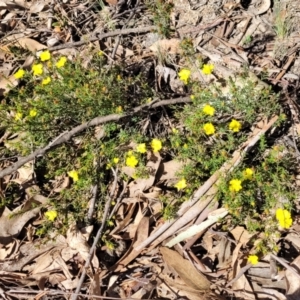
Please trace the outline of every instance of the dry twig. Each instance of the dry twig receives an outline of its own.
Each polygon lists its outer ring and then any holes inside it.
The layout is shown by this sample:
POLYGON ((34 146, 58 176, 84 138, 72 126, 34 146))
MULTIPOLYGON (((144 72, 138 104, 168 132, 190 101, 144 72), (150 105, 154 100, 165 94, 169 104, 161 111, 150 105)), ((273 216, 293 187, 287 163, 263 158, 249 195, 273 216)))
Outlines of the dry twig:
POLYGON ((148 32, 156 29, 156 27, 154 26, 147 26, 149 27, 133 28, 132 28, 117 30, 110 32, 102 34, 98 34, 85 38, 81 41, 75 42, 65 43, 65 44, 52 47, 48 48, 48 50, 53 51, 54 51, 67 48, 71 48, 81 46, 90 42, 94 42, 105 38, 110 37, 121 35, 125 35, 129 34, 138 33, 148 32))
POLYGON ((10 166, 0 171, 0 178, 10 174, 17 170, 25 164, 30 161, 34 159, 35 157, 44 155, 50 149, 64 143, 68 141, 75 135, 87 129, 87 128, 110 122, 114 121, 118 121, 134 114, 150 108, 181 103, 187 103, 192 101, 189 97, 182 97, 184 98, 171 99, 159 101, 155 100, 150 103, 139 106, 126 113, 122 114, 113 114, 105 116, 97 117, 72 129, 61 134, 52 142, 45 147, 37 149, 29 155, 25 157, 21 157, 17 162, 10 166))

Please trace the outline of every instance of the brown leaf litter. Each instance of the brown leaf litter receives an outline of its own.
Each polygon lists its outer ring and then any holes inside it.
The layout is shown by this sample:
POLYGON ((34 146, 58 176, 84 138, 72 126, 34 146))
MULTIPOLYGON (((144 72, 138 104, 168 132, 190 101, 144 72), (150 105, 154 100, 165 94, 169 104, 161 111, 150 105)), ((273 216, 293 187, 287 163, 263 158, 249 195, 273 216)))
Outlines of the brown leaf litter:
MULTIPOLYGON (((71 293, 78 289, 82 292, 81 298, 108 298, 112 297, 142 299, 226 299, 224 295, 233 295, 237 299, 299 299, 299 225, 295 224, 281 240, 282 245, 290 251, 290 262, 270 254, 254 266, 247 265, 245 253, 251 239, 256 238, 240 225, 227 233, 219 232, 217 225, 202 229, 193 236, 184 239, 184 244, 176 243, 173 251, 166 246, 170 238, 184 233, 193 226, 203 224, 211 214, 215 213, 218 206, 214 200, 216 183, 222 173, 228 173, 240 162, 240 158, 257 142, 261 134, 272 127, 277 118, 266 120, 253 129, 253 134, 246 143, 236 150, 232 158, 202 186, 196 192, 193 198, 183 204, 174 221, 164 221, 161 216, 162 204, 157 200, 162 191, 157 183, 164 182, 167 187, 177 180, 176 173, 183 165, 176 161, 164 162, 158 154, 150 158, 147 166, 153 171, 148 179, 138 179, 127 186, 128 193, 126 197, 121 197, 115 208, 116 226, 111 230, 105 230, 105 235, 115 241, 116 248, 113 252, 104 247, 91 248, 89 238, 92 228, 80 228, 74 224, 64 235, 52 236, 44 243, 31 232, 40 219, 40 205, 47 205, 47 198, 37 192, 33 194, 28 190, 34 178, 32 162, 38 155, 43 155, 51 148, 67 141, 74 135, 89 127, 105 123, 110 118, 93 120, 65 134, 44 149, 39 149, 27 157, 18 159, 13 165, 1 161, 1 196, 8 184, 16 184, 25 194, 18 193, 14 209, 5 208, 1 210, 0 225, 0 277, 2 299, 42 299, 60 297, 69 299, 71 293), (83 277, 84 283, 80 286, 80 277, 83 273, 88 275, 83 277), (91 257, 90 267, 84 266, 91 257), (11 177, 12 172, 19 175, 11 177)), ((41 49, 50 49, 54 55, 65 54, 71 60, 77 55, 82 55, 87 61, 91 58, 86 54, 91 46, 99 50, 104 46, 111 61, 125 63, 133 68, 149 64, 156 72, 156 85, 159 92, 164 92, 167 83, 173 93, 182 93, 184 87, 178 78, 174 68, 161 62, 159 58, 163 54, 176 65, 181 65, 179 44, 183 37, 191 38, 194 47, 202 59, 215 65, 216 76, 204 77, 200 74, 197 62, 191 62, 192 77, 202 83, 231 77, 240 82, 239 73, 246 65, 258 88, 267 84, 256 76, 256 72, 264 72, 269 83, 285 87, 299 85, 300 67, 300 37, 296 27, 300 20, 298 0, 279 1, 280 19, 276 13, 276 8, 270 0, 254 1, 200 1, 174 0, 174 9, 171 16, 174 35, 167 39, 152 32, 155 28, 144 4, 137 1, 136 7, 123 1, 109 0, 100 12, 90 2, 78 1, 13 1, 1 0, 0 95, 8 92, 11 86, 16 86, 20 83, 12 75, 19 66, 28 70, 41 49), (21 66, 12 48, 27 50, 21 66), (131 13, 135 24, 128 23, 125 27, 124 18, 131 19, 131 13), (286 30, 284 35, 280 35, 280 30, 286 30)), ((290 98, 289 104, 292 109, 295 123, 295 130, 299 133, 296 104, 290 98)), ((18 138, 5 133, 1 140, 6 148, 18 138)), ((57 185, 57 190, 69 184, 61 177, 57 185)), ((120 116, 115 115, 109 120, 120 120, 120 116)), ((223 86, 224 96, 230 92, 223 86)), ((160 106, 155 101, 148 106, 160 106)), ((133 171, 128 169, 123 171, 130 175, 133 171)))

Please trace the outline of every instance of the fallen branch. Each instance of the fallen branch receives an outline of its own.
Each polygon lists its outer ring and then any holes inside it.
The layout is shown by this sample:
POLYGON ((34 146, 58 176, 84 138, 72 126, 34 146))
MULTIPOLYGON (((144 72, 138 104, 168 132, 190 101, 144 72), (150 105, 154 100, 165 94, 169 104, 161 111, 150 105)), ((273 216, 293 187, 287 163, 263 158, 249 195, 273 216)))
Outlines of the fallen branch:
POLYGON ((37 149, 29 155, 25 157, 21 157, 17 162, 6 168, 0 171, 0 178, 10 174, 16 171, 25 164, 38 156, 42 156, 43 155, 52 148, 64 143, 68 141, 75 135, 87 129, 87 128, 110 122, 114 121, 118 121, 127 117, 135 114, 144 110, 161 106, 182 103, 186 103, 191 102, 190 97, 182 97, 184 98, 171 99, 159 101, 155 100, 150 103, 139 106, 126 113, 122 114, 113 114, 105 116, 97 117, 70 130, 61 134, 50 143, 46 147, 37 149))
POLYGON ((156 29, 156 26, 148 26, 146 27, 136 28, 132 28, 117 30, 111 32, 100 34, 96 34, 86 38, 83 38, 81 41, 75 42, 66 43, 61 45, 50 47, 47 50, 54 51, 67 48, 71 48, 81 46, 90 42, 93 42, 101 40, 105 38, 110 37, 121 35, 126 35, 134 33, 139 33, 148 32, 156 29))

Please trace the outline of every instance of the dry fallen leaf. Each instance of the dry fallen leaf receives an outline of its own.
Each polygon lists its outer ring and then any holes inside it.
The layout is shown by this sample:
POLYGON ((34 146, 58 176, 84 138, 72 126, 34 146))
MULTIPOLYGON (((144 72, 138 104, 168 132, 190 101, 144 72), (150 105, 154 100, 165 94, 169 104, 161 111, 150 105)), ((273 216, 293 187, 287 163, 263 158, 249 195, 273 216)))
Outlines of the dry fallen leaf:
MULTIPOLYGON (((300 298, 300 284, 299 277, 293 272, 289 269, 287 269, 285 273, 286 275, 287 286, 286 295, 288 300, 299 300, 300 298)), ((300 266, 300 256, 299 256, 291 263, 291 267, 298 271, 299 274, 300 266)))
POLYGON ((118 1, 119 0, 105 0, 105 2, 107 2, 109 4, 114 6, 117 5, 118 1))
POLYGON ((182 91, 184 85, 182 81, 180 81, 177 75, 176 71, 171 68, 161 65, 157 65, 155 69, 158 74, 158 83, 160 87, 162 79, 163 78, 165 83, 169 83, 169 84, 171 88, 174 92, 178 92, 182 91))
POLYGON ((36 41, 35 40, 30 38, 25 37, 17 40, 13 43, 11 43, 15 46, 19 46, 25 49, 28 49, 29 51, 34 52, 47 48, 46 46, 36 41))
POLYGON ((25 225, 29 220, 35 217, 39 214, 41 208, 39 207, 38 207, 28 211, 22 212, 22 210, 18 208, 12 212, 10 212, 6 207, 1 217, 0 218, 0 243, 5 245, 9 243, 13 238, 18 236, 25 225))
POLYGON ((182 161, 172 160, 161 164, 159 169, 157 173, 157 180, 169 180, 178 178, 178 176, 176 176, 176 173, 182 169, 188 162, 189 161, 182 161))
POLYGON ((268 11, 271 5, 271 0, 263 0, 261 1, 253 1, 249 7, 248 10, 255 14, 255 15, 259 15, 263 14, 268 11), (255 2, 257 2, 261 3, 257 9, 256 5, 257 6, 255 2))
POLYGON ((148 161, 146 165, 146 167, 150 172, 148 178, 139 178, 137 179, 129 185, 129 196, 132 197, 137 196, 140 194, 142 195, 144 191, 148 190, 151 186, 152 187, 156 178, 156 173, 160 165, 161 159, 159 153, 149 153, 148 157, 148 161))
POLYGON ((126 266, 134 259, 139 255, 141 251, 137 251, 133 248, 138 245, 148 237, 149 225, 149 218, 144 216, 137 228, 137 230, 135 240, 132 244, 128 250, 124 255, 121 260, 117 262, 114 266, 112 266, 109 270, 116 272, 120 271, 122 269, 126 266))
POLYGON ((169 249, 165 247, 161 247, 160 250, 163 256, 163 258, 167 265, 173 268, 179 275, 182 280, 189 286, 196 290, 209 290, 210 286, 210 282, 205 276, 198 272, 195 268, 189 261, 185 259, 176 251, 169 249))
POLYGON ((155 53, 167 53, 176 54, 180 52, 180 39, 176 39, 175 38, 171 39, 165 39, 159 40, 152 44, 149 48, 149 49, 155 53))
POLYGON ((232 231, 231 229, 231 233, 237 242, 242 243, 244 245, 246 245, 253 235, 254 234, 250 234, 244 227, 240 226, 236 226, 232 231))
POLYGON ((19 81, 12 75, 7 78, 3 76, 1 76, 0 81, 0 96, 2 96, 6 93, 13 87, 17 86, 19 81))
MULTIPOLYGON (((76 225, 72 225, 67 232, 67 241, 69 246, 73 249, 77 250, 78 252, 85 261, 88 259, 90 248, 89 244, 88 244, 86 239, 82 233, 78 229, 76 225)), ((99 262, 96 256, 94 254, 91 261, 91 262, 94 267, 97 268, 99 267, 99 262)))
POLYGON ((27 5, 25 1, 19 0, 12 1, 6 0, 1 0, 0 3, 0 9, 5 9, 9 10, 16 9, 27 9, 27 5))
POLYGON ((0 260, 2 261, 9 257, 13 256, 18 250, 19 252, 19 246, 20 242, 17 240, 13 240, 12 242, 5 246, 3 245, 0 249, 0 260))
MULTIPOLYGON (((234 291, 236 296, 241 297, 244 299, 247 299, 252 300, 256 299, 251 286, 248 281, 248 280, 244 274, 242 274, 237 280, 233 282, 232 286, 232 290, 234 291)), ((237 260, 235 266, 234 274, 238 274, 239 273, 241 269, 240 265, 242 262, 242 260, 237 260)))
POLYGON ((298 234, 299 233, 294 233, 292 232, 288 234, 285 238, 285 240, 289 241, 290 242, 296 247, 299 252, 300 248, 300 238, 298 234))

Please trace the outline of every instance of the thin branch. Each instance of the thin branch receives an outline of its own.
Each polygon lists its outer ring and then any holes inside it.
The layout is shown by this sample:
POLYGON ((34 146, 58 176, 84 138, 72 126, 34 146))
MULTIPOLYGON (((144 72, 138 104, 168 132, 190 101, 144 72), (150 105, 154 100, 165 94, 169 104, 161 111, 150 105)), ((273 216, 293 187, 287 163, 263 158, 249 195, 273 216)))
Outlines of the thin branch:
POLYGON ((76 42, 72 42, 52 47, 49 47, 48 50, 53 51, 54 51, 67 48, 71 48, 81 46, 90 42, 94 42, 105 38, 110 37, 121 35, 126 35, 135 33, 139 33, 148 32, 156 29, 156 26, 149 26, 145 27, 137 28, 132 28, 117 30, 110 32, 102 34, 99 34, 93 35, 89 37, 83 38, 83 40, 76 42))
POLYGON ((92 186, 91 189, 92 196, 90 200, 88 214, 87 213, 87 218, 88 222, 92 222, 94 210, 95 208, 96 199, 98 194, 98 184, 99 184, 98 182, 92 186))
POLYGON ((87 128, 114 121, 118 121, 127 117, 135 114, 144 110, 161 106, 182 103, 187 103, 192 101, 189 97, 182 97, 184 98, 171 99, 159 101, 158 102, 155 100, 150 103, 139 106, 126 113, 122 114, 113 114, 105 116, 97 117, 72 129, 61 134, 45 147, 43 148, 39 148, 29 155, 25 157, 21 157, 17 162, 6 168, 0 171, 0 178, 10 174, 16 171, 25 164, 33 159, 38 156, 43 156, 46 152, 52 148, 62 144, 68 141, 75 135, 87 129, 87 128))
POLYGON ((278 262, 288 270, 289 270, 295 274, 298 278, 299 279, 300 279, 300 275, 296 269, 295 269, 287 263, 281 258, 280 258, 277 256, 273 254, 270 254, 271 258, 272 258, 278 262))
MULTIPOLYGON (((71 298, 72 300, 76 300, 80 291, 86 275, 86 271, 90 264, 92 258, 95 252, 97 244, 101 237, 104 230, 109 211, 111 204, 112 199, 111 195, 108 195, 108 198, 105 205, 103 217, 101 226, 98 231, 93 243, 92 247, 90 248, 89 255, 86 261, 79 280, 76 289, 75 294, 73 294, 71 298)), ((118 170, 113 170, 114 177, 115 177, 113 185, 115 187, 117 183, 118 178, 117 173, 118 170)))

